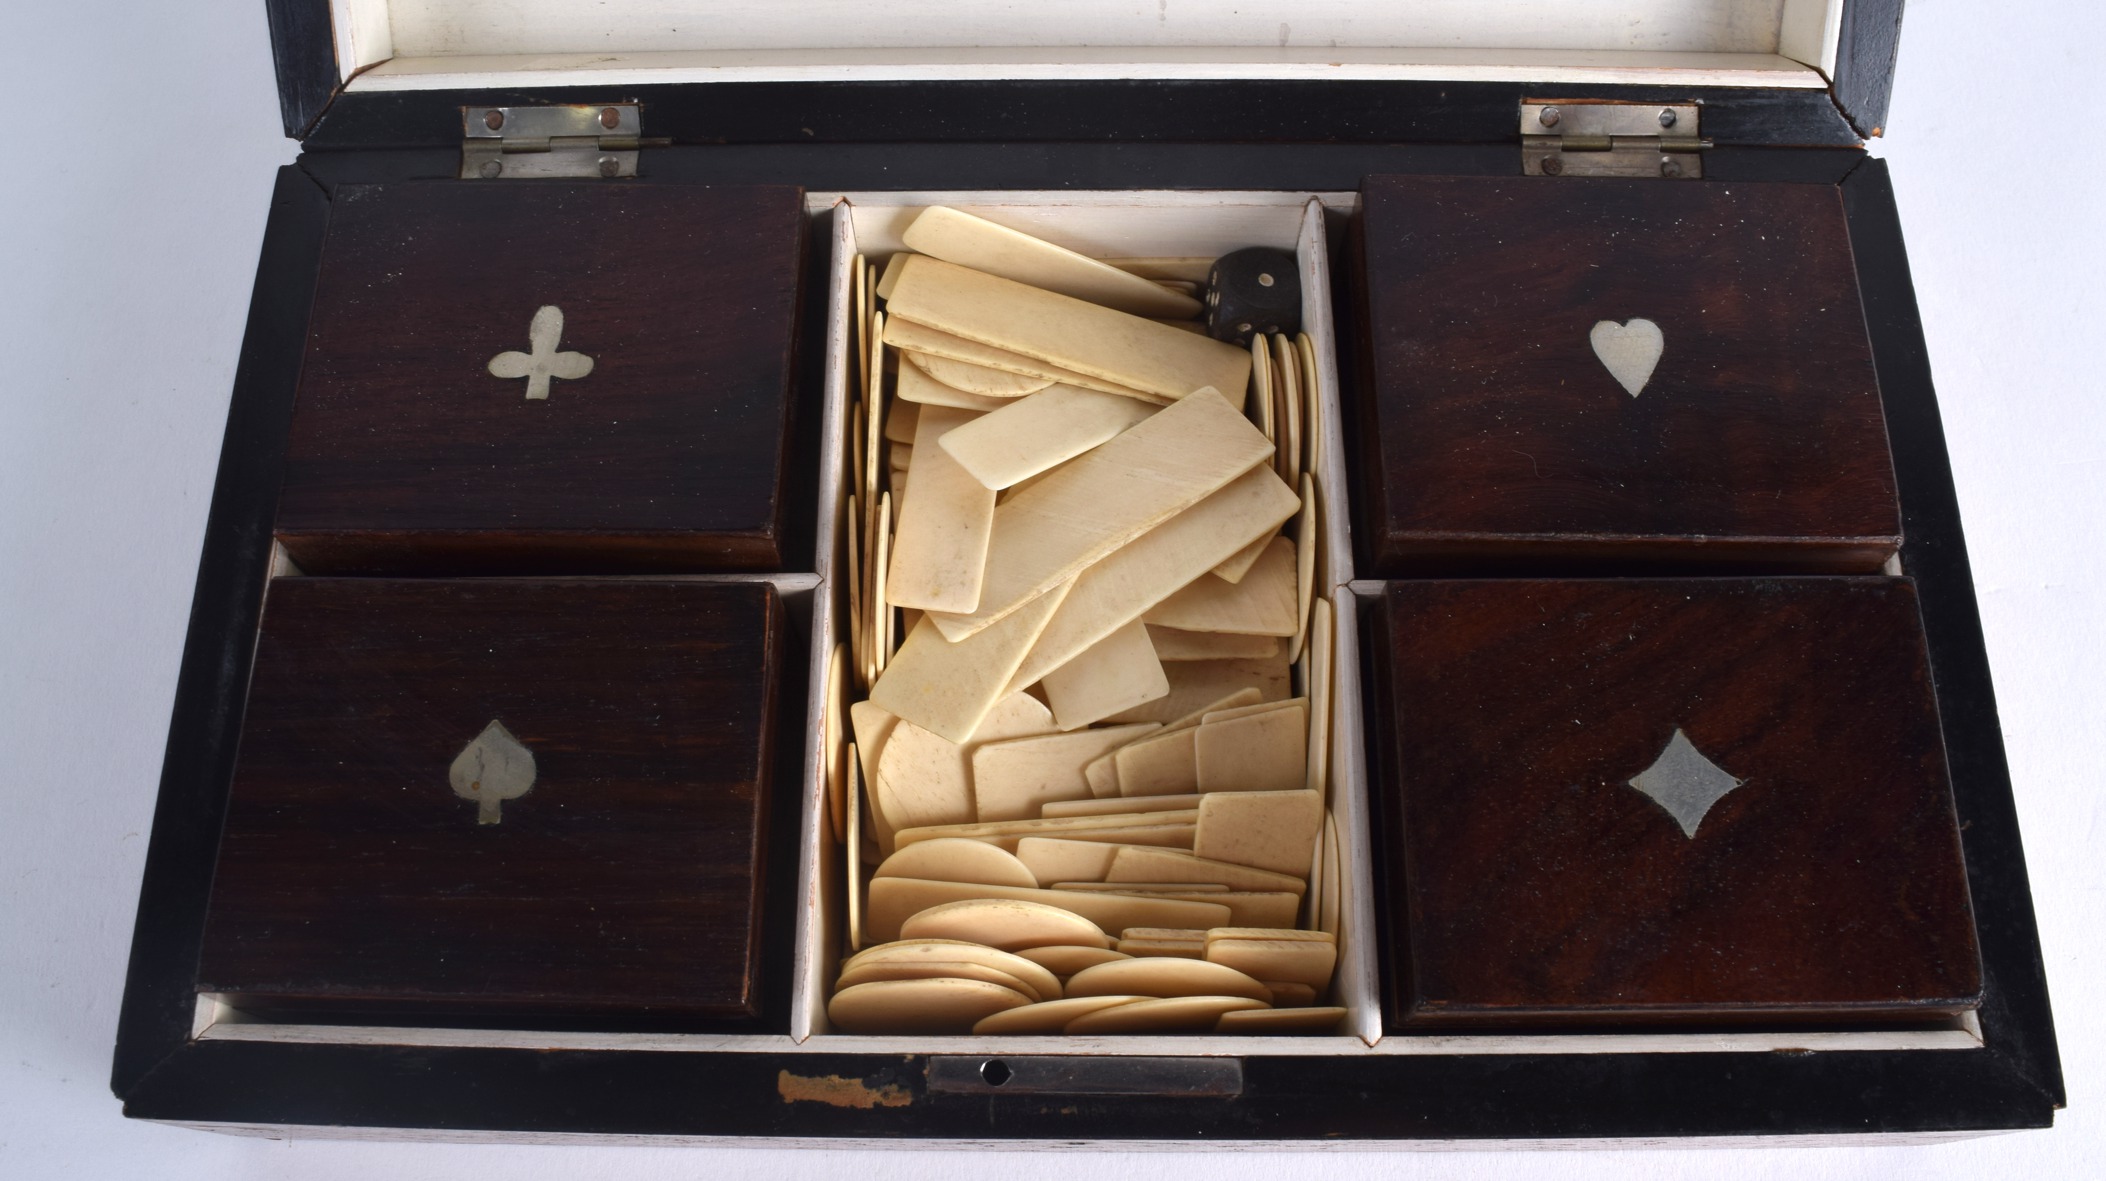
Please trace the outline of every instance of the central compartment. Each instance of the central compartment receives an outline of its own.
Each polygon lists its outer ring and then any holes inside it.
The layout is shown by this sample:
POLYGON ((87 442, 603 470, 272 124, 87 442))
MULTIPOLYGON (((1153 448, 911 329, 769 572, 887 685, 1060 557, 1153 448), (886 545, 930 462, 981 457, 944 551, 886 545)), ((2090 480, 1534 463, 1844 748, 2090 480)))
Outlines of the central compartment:
MULTIPOLYGON (((1358 736, 1359 691, 1345 584, 1352 572, 1344 503, 1332 499, 1345 482, 1338 412, 1327 217, 1342 216, 1355 199, 1349 194, 1213 192, 1045 193, 909 192, 844 195, 830 202, 834 250, 828 325, 827 411, 820 497, 820 553, 825 554, 811 683, 823 695, 834 648, 852 638, 848 533, 862 524, 843 516, 859 461, 853 451, 855 392, 867 384, 856 322, 865 299, 859 265, 882 272, 893 255, 907 250, 906 229, 923 210, 937 206, 954 209, 1135 272, 1203 274, 1211 259, 1256 246, 1292 253, 1302 294, 1300 322, 1314 353, 1319 423, 1310 424, 1311 481, 1319 507, 1304 525, 1317 556, 1311 584, 1337 619, 1334 642, 1326 650, 1334 703, 1325 759, 1330 768, 1325 810, 1338 847, 1332 897, 1303 926, 1335 928, 1338 960, 1327 1002, 1347 1011, 1335 1034, 1320 1036, 896 1036, 835 1033, 825 1013, 838 967, 848 950, 848 857, 828 796, 853 734, 842 695, 815 699, 807 815, 802 853, 807 873, 790 1036, 810 1048, 870 1052, 1163 1054, 1362 1053, 1380 1037, 1367 861, 1367 829, 1358 736)), ((1300 680, 1277 696, 1308 695, 1300 680)))

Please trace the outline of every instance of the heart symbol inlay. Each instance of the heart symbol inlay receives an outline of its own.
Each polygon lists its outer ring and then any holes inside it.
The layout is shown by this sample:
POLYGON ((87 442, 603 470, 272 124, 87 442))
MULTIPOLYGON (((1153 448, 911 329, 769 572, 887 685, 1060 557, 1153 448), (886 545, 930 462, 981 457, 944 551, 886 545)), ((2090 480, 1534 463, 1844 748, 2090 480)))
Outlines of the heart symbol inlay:
POLYGON ((1634 318, 1623 324, 1605 320, 1596 323, 1590 333, 1590 341, 1596 355, 1619 384, 1634 398, 1639 395, 1657 366, 1664 348, 1664 337, 1658 325, 1648 319, 1634 318))

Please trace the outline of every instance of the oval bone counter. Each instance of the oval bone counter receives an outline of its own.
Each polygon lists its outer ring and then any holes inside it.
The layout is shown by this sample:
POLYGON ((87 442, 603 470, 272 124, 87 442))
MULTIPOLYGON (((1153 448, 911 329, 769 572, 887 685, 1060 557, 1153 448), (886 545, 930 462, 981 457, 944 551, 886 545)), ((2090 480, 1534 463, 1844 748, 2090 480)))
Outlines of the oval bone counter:
POLYGON ((1135 994, 1161 998, 1203 996, 1237 996, 1270 1004, 1272 993, 1262 983, 1236 969, 1207 961, 1165 956, 1152 956, 1097 965, 1080 971, 1069 979, 1066 990, 1068 996, 1135 994))
POLYGON ((864 982, 836 992, 828 1006, 828 1018, 843 1033, 938 1034, 969 1032, 985 1016, 1034 1003, 1027 996, 1012 989, 981 981, 945 978, 864 982))

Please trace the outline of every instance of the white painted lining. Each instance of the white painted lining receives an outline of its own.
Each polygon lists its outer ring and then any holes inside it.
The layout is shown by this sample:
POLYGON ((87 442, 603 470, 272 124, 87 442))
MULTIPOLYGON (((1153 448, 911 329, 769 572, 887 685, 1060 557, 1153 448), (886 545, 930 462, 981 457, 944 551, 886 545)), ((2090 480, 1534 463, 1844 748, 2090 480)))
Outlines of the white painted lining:
POLYGON ((331 0, 332 30, 340 78, 347 81, 361 70, 396 57, 389 0, 331 0))
POLYGON ((1299 237, 1304 299, 1303 324, 1315 353, 1321 424, 1304 423, 1304 431, 1321 428, 1322 449, 1315 457, 1315 475, 1322 487, 1320 503, 1324 563, 1318 586, 1334 605, 1328 807, 1338 832, 1346 899, 1340 908, 1339 953, 1334 980, 1335 995, 1361 1002, 1349 1006, 1348 1027, 1371 1048, 1382 1043, 1380 971, 1373 895, 1372 830, 1367 804, 1368 784, 1362 737, 1362 696, 1358 652, 1358 614, 1353 596, 1341 588, 1353 577, 1349 475, 1343 441, 1345 430, 1340 393, 1326 217, 1327 201, 1343 216, 1357 208, 1357 194, 1324 194, 1306 201, 1299 237))
POLYGON ((1842 10, 1841 0, 1784 0, 1777 47, 1778 54, 1817 68, 1827 79, 1834 79, 1838 55, 1842 10))
POLYGON ((741 49, 1064 47, 1083 41, 1096 46, 1294 47, 1299 48, 1421 46, 1491 49, 1655 50, 1754 53, 1776 53, 1785 0, 1409 0, 1298 0, 1290 4, 1251 3, 1247 0, 1068 0, 1055 4, 1010 0, 726 0, 623 0, 585 5, 572 0, 392 0, 387 4, 397 51, 406 56, 741 49))
MULTIPOLYGON (((939 203, 977 214, 1092 257, 1114 259, 1168 257, 1213 258, 1243 245, 1270 245, 1293 250, 1304 230, 1305 205, 1312 200, 1342 211, 1357 207, 1357 194, 1256 191, 910 191, 810 196, 807 204, 823 206, 846 200, 851 206, 855 248, 878 262, 905 248, 901 234, 922 208, 939 203)), ((1328 292, 1321 306, 1328 313, 1328 292)))
POLYGON ((799 1042, 785 1035, 648 1034, 280 1024, 221 1019, 197 1032, 198 1040, 268 1043, 633 1052, 913 1055, 941 1054, 1018 1056, 1027 1054, 1102 1055, 1143 1053, 1209 1057, 1483 1055, 1628 1053, 1759 1053, 1821 1051, 1972 1050, 1982 1046, 1979 1032, 1958 1022, 1944 1029, 1699 1034, 1664 1032, 1657 1033, 1392 1035, 1371 1048, 1358 1037, 1102 1037, 918 1037, 822 1035, 799 1042))
POLYGON ((718 50, 394 58, 350 80, 347 92, 600 85, 623 86, 722 82, 1176 80, 1264 80, 1520 82, 1579 85, 1674 85, 1717 87, 1826 88, 1819 71, 1783 55, 1637 51, 1491 50, 1434 48, 1301 50, 1224 47, 1100 48, 1090 47, 1002 48, 977 49, 718 50))
MULTIPOLYGON (((800 826, 800 902, 793 954, 789 1041, 801 1043, 812 1034, 815 1011, 823 1011, 832 959, 823 949, 840 945, 840 918, 828 904, 839 876, 825 867, 842 864, 843 850, 832 832, 824 742, 828 666, 833 648, 847 636, 839 619, 845 589, 836 582, 835 566, 845 542, 840 519, 846 484, 851 329, 855 243, 852 208, 844 201, 824 195, 807 195, 807 211, 830 210, 831 246, 818 514, 815 547, 820 586, 814 598, 812 670, 807 707, 807 738, 802 818, 800 826)), ((842 719, 842 741, 853 741, 853 727, 842 719)))
POLYGON ((452 88, 741 81, 1301 78, 1820 87, 1832 73, 1842 0, 1418 0, 1305 0, 1289 5, 1256 5, 1240 0, 1072 0, 1055 6, 1011 0, 901 0, 878 6, 858 0, 633 0, 587 5, 568 0, 332 0, 340 75, 353 91, 452 88))

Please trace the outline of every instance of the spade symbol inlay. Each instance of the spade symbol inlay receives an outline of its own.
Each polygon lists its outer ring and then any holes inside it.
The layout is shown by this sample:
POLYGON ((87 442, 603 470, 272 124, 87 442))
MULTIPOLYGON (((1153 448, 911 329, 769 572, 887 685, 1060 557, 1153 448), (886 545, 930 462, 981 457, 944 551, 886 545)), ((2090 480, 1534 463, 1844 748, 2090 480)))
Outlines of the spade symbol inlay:
POLYGON ((1746 782, 1727 773, 1694 747, 1681 729, 1677 728, 1672 738, 1651 766, 1629 781, 1629 785, 1651 798, 1672 816, 1688 838, 1693 839, 1705 815, 1724 796, 1746 782))
POLYGON ((478 802, 477 822, 485 826, 501 823, 501 803, 524 796, 536 780, 536 766, 533 754, 499 720, 492 720, 478 736, 466 745, 451 764, 449 776, 453 791, 457 796, 478 802))

